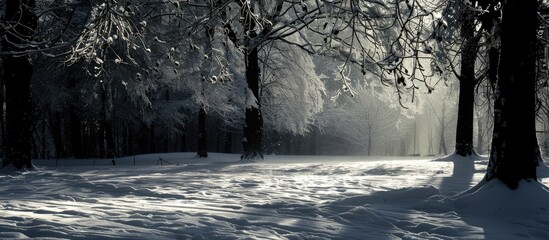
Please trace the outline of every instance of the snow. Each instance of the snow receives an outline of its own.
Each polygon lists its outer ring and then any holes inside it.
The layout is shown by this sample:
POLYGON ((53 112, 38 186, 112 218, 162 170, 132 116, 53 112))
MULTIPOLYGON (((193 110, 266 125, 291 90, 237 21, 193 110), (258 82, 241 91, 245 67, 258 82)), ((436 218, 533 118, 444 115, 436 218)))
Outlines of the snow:
MULTIPOLYGON (((0 239, 275 239, 549 239, 549 193, 543 183, 523 181, 516 191, 509 190, 501 182, 494 180, 467 192, 462 193, 482 181, 487 160, 455 157, 435 160, 426 158, 372 157, 270 156, 260 162, 239 162, 239 155, 210 153, 208 159, 195 158, 195 153, 145 154, 116 160, 116 166, 109 160, 36 160, 37 170, 21 172, 3 170, 0 174, 0 239)), ((547 176, 547 168, 540 168, 540 176, 547 176)))
POLYGON ((250 88, 246 88, 246 104, 245 102, 246 108, 259 108, 258 101, 253 92, 250 88))

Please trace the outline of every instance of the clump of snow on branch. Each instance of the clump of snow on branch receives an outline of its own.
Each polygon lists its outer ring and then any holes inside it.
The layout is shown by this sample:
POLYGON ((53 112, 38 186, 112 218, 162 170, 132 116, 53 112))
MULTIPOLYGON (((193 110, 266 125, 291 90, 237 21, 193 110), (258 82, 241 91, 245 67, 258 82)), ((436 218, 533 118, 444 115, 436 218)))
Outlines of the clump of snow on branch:
POLYGON ((110 50, 115 55, 114 62, 120 64, 128 61, 136 65, 135 61, 130 55, 131 51, 140 48, 139 44, 143 29, 147 24, 144 20, 137 23, 135 19, 137 8, 129 3, 123 5, 115 0, 108 0, 92 7, 89 20, 86 24, 81 34, 73 47, 70 55, 67 60, 69 64, 73 64, 78 61, 83 60, 94 68, 90 72, 93 76, 98 76, 104 71, 103 66, 107 60, 107 55, 110 50), (116 52, 112 46, 119 45, 123 46, 123 52, 116 52))
POLYGON ((250 88, 246 88, 246 104, 245 102, 246 108, 259 108, 258 101, 258 100, 254 95, 251 89, 250 88))

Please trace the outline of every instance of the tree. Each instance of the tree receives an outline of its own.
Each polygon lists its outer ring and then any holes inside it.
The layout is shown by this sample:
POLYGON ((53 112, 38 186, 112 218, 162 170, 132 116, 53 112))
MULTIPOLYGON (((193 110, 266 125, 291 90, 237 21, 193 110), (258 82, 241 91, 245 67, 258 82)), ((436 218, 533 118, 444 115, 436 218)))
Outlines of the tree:
POLYGON ((511 189, 517 188, 521 179, 537 180, 536 167, 539 163, 538 146, 536 134, 535 116, 536 108, 535 90, 536 82, 536 33, 538 24, 537 15, 537 8, 538 4, 536 0, 511 0, 504 3, 502 10, 501 37, 501 53, 499 65, 496 98, 494 105, 495 116, 494 121, 494 133, 492 139, 492 145, 486 179, 491 180, 496 178, 502 181, 511 189))
POLYGON ((450 1, 442 14, 443 23, 435 27, 436 38, 441 48, 435 53, 444 56, 445 60, 440 62, 448 71, 453 72, 459 82, 459 91, 458 114, 456 133, 456 142, 454 154, 465 156, 476 155, 473 144, 474 136, 474 125, 475 99, 478 93, 474 90, 478 90, 479 84, 484 81, 493 81, 495 69, 497 72, 498 49, 497 45, 498 39, 497 31, 500 5, 490 0, 477 0, 473 1, 450 1))
MULTIPOLYGON (((281 41, 274 41, 264 45, 260 51, 262 75, 261 74, 260 95, 264 120, 264 127, 271 130, 266 132, 265 147, 266 151, 270 152, 281 145, 280 136, 291 138, 292 135, 299 139, 312 130, 318 115, 323 109, 323 96, 325 93, 324 85, 315 72, 313 60, 313 57, 298 47, 294 45, 281 41), (267 135, 272 132, 271 136, 267 135)), ((301 40, 294 36, 290 36, 286 39, 296 43, 301 40)))
POLYGON ((39 97, 44 109, 50 110, 56 117, 50 119, 53 138, 57 149, 69 151, 59 151, 59 157, 76 156, 80 148, 85 152, 86 157, 103 157, 107 154, 134 153, 139 143, 148 142, 140 145, 144 151, 157 150, 148 146, 166 146, 165 141, 160 144, 148 144, 156 141, 151 136, 164 136, 168 139, 179 132, 187 116, 180 111, 184 102, 170 95, 181 85, 175 84, 173 79, 161 77, 157 60, 168 57, 169 49, 155 35, 145 34, 153 32, 147 26, 147 20, 152 23, 148 25, 156 28, 155 21, 162 18, 166 12, 172 13, 173 4, 156 1, 115 1, 109 0, 77 2, 58 0, 55 5, 39 6, 44 9, 40 19, 46 22, 40 29, 40 39, 48 39, 37 50, 44 54, 38 60, 40 70, 51 73, 35 79, 34 96, 39 97), (148 138, 141 142, 139 138, 148 138), (54 31, 61 28, 65 31, 54 31), (137 134, 142 130, 150 130, 137 134), (79 143, 85 146, 78 147, 79 143))
POLYGON ((204 4, 200 3, 196 4, 188 3, 182 10, 185 14, 166 20, 166 24, 155 33, 169 45, 173 51, 168 60, 158 60, 170 65, 169 71, 165 72, 165 77, 178 80, 179 90, 185 92, 187 103, 183 108, 189 113, 197 116, 197 157, 207 157, 207 138, 206 119, 220 119, 225 128, 239 126, 243 119, 238 109, 242 109, 244 98, 240 93, 243 85, 247 85, 243 76, 244 67, 240 60, 243 56, 227 36, 222 16, 218 13, 222 8, 217 4, 223 4, 218 1, 208 1, 204 4))
MULTIPOLYGON (((265 45, 260 53, 262 61, 261 67, 264 73, 261 75, 260 96, 262 101, 264 120, 264 124, 266 128, 275 130, 279 132, 287 132, 302 135, 308 132, 313 124, 317 116, 323 109, 323 96, 325 93, 324 85, 315 72, 314 64, 311 56, 296 46, 280 41, 275 41, 265 45)), ((287 38, 293 42, 299 42, 300 40, 290 36, 287 38)))
POLYGON ((5 10, 6 34, 2 43, 2 51, 7 54, 3 56, 2 62, 4 73, 4 83, 6 94, 6 151, 2 166, 5 167, 11 164, 18 169, 28 168, 29 169, 33 168, 31 157, 32 135, 32 118, 31 81, 33 74, 33 64, 29 56, 26 52, 32 48, 32 39, 37 26, 37 18, 34 12, 36 5, 35 0, 11 0, 5 2, 6 6, 5 10))
POLYGON ((538 53, 540 62, 538 64, 538 78, 542 81, 539 81, 538 86, 537 95, 539 103, 538 107, 539 111, 538 116, 538 122, 540 127, 538 130, 540 133, 540 146, 543 150, 544 156, 545 157, 549 156, 549 74, 547 62, 547 56, 544 49, 549 39, 544 39, 543 44, 540 48, 542 51, 538 53))
MULTIPOLYGON (((486 177, 487 181, 496 178, 503 181, 511 188, 516 188, 520 179, 536 179, 536 166, 539 161, 539 155, 535 127, 535 84, 537 12, 537 2, 534 0, 522 1, 511 0, 503 3, 502 14, 500 56, 498 64, 498 79, 496 92, 494 129, 489 165, 486 177)), ((396 32, 405 37, 398 37, 396 41, 387 41, 392 47, 384 52, 389 54, 363 55, 375 60, 375 56, 381 55, 386 57, 386 65, 380 65, 381 73, 387 73, 394 76, 396 86, 406 86, 408 79, 412 84, 412 88, 416 88, 414 81, 418 80, 403 62, 404 53, 413 52, 410 58, 414 64, 422 64, 416 61, 420 56, 420 43, 430 44, 430 40, 424 40, 420 36, 426 35, 432 38, 432 35, 409 31, 408 26, 416 26, 409 29, 422 30, 422 17, 415 20, 406 21, 401 25, 403 30, 396 32)), ((349 48, 346 52, 350 63, 354 60, 352 53, 353 41, 342 42, 349 48)), ((356 7, 348 11, 354 13, 348 22, 353 23, 355 17, 361 16, 361 12, 353 9, 361 9, 356 7)), ((413 12, 416 0, 406 5, 413 12)), ((468 61, 473 62, 474 57, 462 57, 462 61, 468 61)), ((470 69, 465 69, 464 73, 470 75, 470 69)), ((419 12, 423 13, 425 10, 419 6, 419 12)), ((363 48, 358 48, 364 53, 369 53, 363 48)), ((438 49, 429 48, 428 53, 438 49)), ((351 23, 343 26, 356 26, 351 23)), ((381 4, 381 8, 390 9, 381 4)), ((380 63, 377 60, 368 63, 380 63)), ((433 90, 427 84, 428 91, 433 90)), ((471 28, 463 29, 464 33, 471 28)), ((471 39, 471 35, 464 35, 471 39)), ((397 4, 396 9, 401 10, 397 4)), ((435 34, 434 39, 439 39, 435 34)), ((353 27, 352 32, 356 33, 353 27)))
POLYGON ((546 156, 548 156, 549 150, 549 96, 549 42, 549 30, 547 27, 547 23, 549 19, 549 4, 546 0, 540 3, 539 12, 541 21, 539 35, 538 33, 537 72, 537 77, 538 81, 536 90, 537 94, 537 104, 536 108, 538 112, 537 114, 539 126, 538 131, 540 139, 540 151, 546 156))
MULTIPOLYGON (((475 102, 476 134, 476 141, 475 152, 481 154, 488 155, 489 151, 490 145, 493 129, 493 113, 494 91, 491 86, 491 81, 482 81, 477 87, 476 93, 475 102)), ((494 81, 495 84, 498 81, 494 81)))
POLYGON ((208 156, 207 150, 207 146, 206 125, 206 112, 202 106, 199 111, 198 122, 198 126, 197 139, 198 143, 197 150, 197 156, 205 158, 208 156))
POLYGON ((260 52, 264 45, 275 40, 302 46, 288 41, 287 37, 295 34, 302 37, 299 31, 313 22, 320 11, 320 7, 314 1, 309 1, 299 4, 295 2, 282 0, 262 1, 244 1, 224 0, 217 4, 223 20, 225 31, 233 44, 242 50, 244 56, 245 74, 247 85, 245 90, 246 102, 243 145, 243 152, 241 158, 246 159, 263 158, 264 147, 263 142, 263 114, 261 108, 260 88, 261 70, 260 63, 261 59, 260 52), (311 4, 311 9, 307 9, 307 4, 311 4))
POLYGON ((456 137, 455 154, 463 156, 469 156, 474 154, 473 146, 474 104, 475 95, 474 97, 475 86, 478 82, 475 72, 475 62, 476 62, 481 34, 476 33, 475 15, 478 14, 474 11, 471 11, 469 6, 464 6, 462 12, 461 22, 460 26, 462 43, 461 56, 460 73, 458 77, 460 83, 459 86, 459 94, 458 113, 456 133, 456 137))

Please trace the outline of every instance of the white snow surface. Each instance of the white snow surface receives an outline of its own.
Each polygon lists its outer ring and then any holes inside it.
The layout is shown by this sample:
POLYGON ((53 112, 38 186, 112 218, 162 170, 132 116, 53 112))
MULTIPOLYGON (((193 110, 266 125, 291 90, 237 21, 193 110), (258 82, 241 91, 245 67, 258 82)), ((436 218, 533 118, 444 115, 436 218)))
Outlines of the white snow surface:
POLYGON ((262 162, 239 162, 239 155, 209 153, 209 159, 194 158, 194 153, 147 154, 117 160, 115 166, 108 160, 35 160, 37 170, 19 172, 5 169, 0 172, 0 239, 282 239, 549 239, 549 193, 544 184, 548 171, 546 167, 539 169, 540 183, 523 181, 517 190, 510 190, 497 180, 490 181, 475 191, 461 193, 482 181, 487 160, 456 157, 436 160, 424 158, 370 157, 268 156, 262 162))

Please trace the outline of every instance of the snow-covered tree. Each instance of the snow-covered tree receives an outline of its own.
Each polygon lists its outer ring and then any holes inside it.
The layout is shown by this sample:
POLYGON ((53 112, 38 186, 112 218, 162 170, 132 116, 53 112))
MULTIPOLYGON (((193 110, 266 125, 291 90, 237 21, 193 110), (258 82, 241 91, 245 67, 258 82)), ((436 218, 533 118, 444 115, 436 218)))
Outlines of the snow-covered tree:
MULTIPOLYGON (((280 42, 273 42, 263 47, 261 52, 263 73, 261 81, 261 88, 260 97, 263 105, 264 125, 269 129, 275 129, 281 132, 288 132, 294 134, 304 134, 309 131, 318 113, 322 111, 323 103, 324 85, 315 73, 314 64, 310 55, 295 46, 280 42)), ((298 39, 292 39, 297 43, 298 39)))
POLYGON ((30 86, 35 64, 44 59, 71 55, 70 62, 74 63, 82 61, 97 63, 93 68, 80 68, 84 71, 100 70, 100 63, 107 54, 113 54, 105 51, 119 36, 127 42, 124 38, 129 37, 139 36, 135 30, 128 31, 131 21, 136 18, 133 12, 136 8, 132 5, 118 5, 117 1, 106 0, 101 3, 94 1, 77 2, 73 1, 55 0, 51 1, 3 1, 2 6, 5 14, 1 25, 9 31, 3 32, 5 36, 2 45, 3 50, 6 99, 6 138, 4 142, 6 153, 4 165, 11 163, 17 168, 32 168, 30 157, 32 142, 32 112, 30 86), (13 70, 21 73, 12 74, 13 70), (10 65, 15 64, 16 68, 10 65))
POLYGON ((286 37, 293 35, 300 36, 299 31, 316 19, 316 15, 320 12, 317 2, 311 1, 300 3, 282 0, 262 1, 255 1, 226 0, 222 1, 214 1, 215 10, 222 19, 221 23, 231 42, 238 48, 242 50, 244 56, 245 76, 247 84, 244 94, 246 98, 246 103, 243 145, 244 149, 242 157, 247 159, 263 157, 263 115, 261 109, 260 89, 261 71, 260 61, 262 60, 260 53, 264 46, 275 40, 285 42, 289 44, 299 45, 286 37), (307 4, 317 5, 310 10, 307 9, 307 4))

